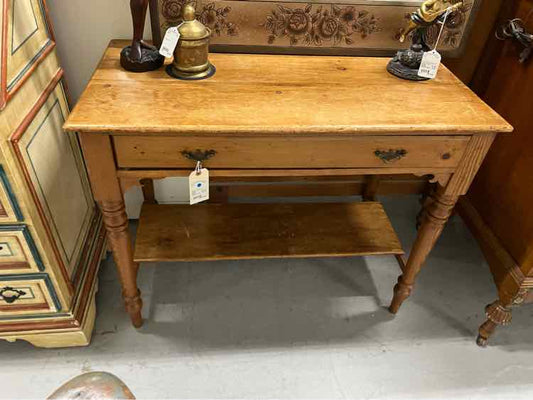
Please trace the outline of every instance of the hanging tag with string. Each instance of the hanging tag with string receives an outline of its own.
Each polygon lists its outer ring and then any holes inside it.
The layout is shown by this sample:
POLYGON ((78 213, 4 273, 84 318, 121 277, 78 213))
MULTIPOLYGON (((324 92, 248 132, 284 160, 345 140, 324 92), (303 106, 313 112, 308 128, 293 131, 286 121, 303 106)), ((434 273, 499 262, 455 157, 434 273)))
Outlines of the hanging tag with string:
POLYGON ((190 174, 189 179, 189 185, 190 203, 191 205, 199 203, 204 201, 209 200, 209 173, 208 169, 202 167, 202 163, 198 160, 195 170, 190 174))
POLYGON ((182 23, 177 26, 175 26, 168 28, 163 39, 159 52, 163 56, 167 58, 173 57, 174 52, 179 40, 180 36, 179 29, 183 23, 182 23))
POLYGON ((452 8, 453 7, 449 7, 446 11, 441 27, 440 31, 433 50, 424 53, 422 58, 420 67, 417 75, 423 78, 433 79, 436 77, 442 58, 440 54, 437 50, 437 48, 444 30, 447 18, 452 8))

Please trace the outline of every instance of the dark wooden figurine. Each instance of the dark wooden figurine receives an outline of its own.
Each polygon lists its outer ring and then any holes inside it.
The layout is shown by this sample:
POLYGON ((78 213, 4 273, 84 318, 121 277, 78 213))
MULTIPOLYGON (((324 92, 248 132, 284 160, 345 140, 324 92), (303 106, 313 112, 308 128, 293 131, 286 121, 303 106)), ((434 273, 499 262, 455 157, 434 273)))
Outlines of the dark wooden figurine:
POLYGON ((164 57, 160 55, 157 48, 143 41, 143 36, 146 17, 148 8, 149 0, 131 0, 130 5, 133 23, 133 37, 132 44, 124 48, 121 53, 121 64, 124 69, 135 72, 142 72, 154 70, 160 68, 164 62, 164 57))

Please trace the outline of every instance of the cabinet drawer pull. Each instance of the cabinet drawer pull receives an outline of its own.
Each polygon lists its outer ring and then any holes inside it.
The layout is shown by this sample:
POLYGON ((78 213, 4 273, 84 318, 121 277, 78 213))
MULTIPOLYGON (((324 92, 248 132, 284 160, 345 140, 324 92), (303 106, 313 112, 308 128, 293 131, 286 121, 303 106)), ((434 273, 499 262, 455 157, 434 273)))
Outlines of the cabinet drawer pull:
POLYGON ((399 160, 404 157, 407 153, 408 152, 404 149, 392 149, 388 150, 376 150, 374 153, 377 157, 385 163, 390 163, 399 160))
POLYGON ((7 286, 0 289, 0 298, 3 299, 6 303, 11 304, 18 300, 20 297, 25 295, 27 293, 23 291, 7 286))
POLYGON ((216 155, 216 151, 214 150, 205 150, 205 151, 198 149, 194 150, 196 151, 183 150, 181 153, 184 157, 190 160, 197 162, 203 162, 211 158, 216 155))

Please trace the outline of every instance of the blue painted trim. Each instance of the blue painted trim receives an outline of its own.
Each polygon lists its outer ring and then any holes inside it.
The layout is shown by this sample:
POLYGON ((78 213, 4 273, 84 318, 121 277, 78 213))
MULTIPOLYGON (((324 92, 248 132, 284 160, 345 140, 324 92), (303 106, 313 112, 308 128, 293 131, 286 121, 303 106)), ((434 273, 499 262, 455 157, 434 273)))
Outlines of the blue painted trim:
POLYGON ((41 56, 48 47, 52 45, 53 41, 49 39, 46 43, 39 51, 27 64, 21 71, 7 86, 7 91, 9 92, 26 74, 26 73, 41 56))
POLYGON ((23 215, 11 185, 8 179, 4 169, 2 165, 0 165, 0 179, 2 182, 8 196, 9 201, 12 208, 18 221, 23 221, 24 219, 23 215))
POLYGON ((41 258, 35 243, 27 227, 24 227, 23 234, 25 238, 35 261, 39 270, 44 272, 45 268, 41 258))
POLYGON ((41 15, 43 16, 43 20, 47 35, 51 40, 52 37, 52 33, 51 28, 48 24, 48 14, 44 6, 43 0, 39 0, 38 2, 40 10, 41 10, 41 15))
MULTIPOLYGON (((37 181, 37 185, 42 195, 43 200, 46 207, 49 213, 52 214, 51 209, 45 196, 42 187, 37 171, 29 154, 29 149, 35 139, 39 133, 41 129, 48 119, 56 107, 58 107, 61 116, 62 124, 65 122, 65 117, 58 98, 56 97, 54 102, 37 128, 31 137, 24 149, 28 158, 29 164, 37 181)), ((70 258, 68 255, 62 240, 61 239, 58 228, 53 217, 48 220, 53 226, 55 230, 58 234, 58 241, 63 253, 67 259, 67 262, 70 263, 70 258)))
POLYGON ((32 256, 39 270, 44 272, 45 268, 35 243, 31 235, 27 226, 23 225, 4 225, 0 227, 0 232, 8 232, 17 231, 22 232, 30 250, 32 256))
MULTIPOLYGON (((32 0, 28 0, 30 1, 30 5, 35 23, 36 27, 35 30, 30 33, 30 35, 25 38, 22 43, 20 43, 18 47, 14 50, 14 31, 15 25, 14 21, 15 21, 14 15, 15 9, 15 2, 18 0, 11 0, 13 1, 12 12, 12 28, 11 33, 12 37, 11 46, 11 55, 15 54, 39 29, 38 23, 33 6, 32 0)), ((39 6, 41 6, 40 1, 39 2, 39 6)))
POLYGON ((68 313, 49 313, 47 314, 42 314, 20 315, 16 315, 5 317, 0 317, 0 321, 19 321, 29 319, 36 319, 36 318, 40 319, 57 318, 68 317, 72 317, 72 315, 68 313))
MULTIPOLYGON (((24 149, 28 157, 28 161, 37 182, 36 186, 37 186, 41 193, 44 204, 52 216, 51 208, 46 197, 35 166, 29 152, 31 145, 54 110, 58 107, 61 119, 62 126, 66 119, 58 97, 56 97, 54 102, 37 128, 31 137, 24 149)), ((59 243, 69 265, 70 264, 72 255, 67 252, 55 220, 51 215, 49 220, 57 233, 57 242, 59 243)), ((88 203, 84 193, 84 199, 87 206, 87 210, 83 218, 84 222, 87 218, 87 215, 92 212, 92 209, 88 203)), ((76 165, 75 155, 76 149, 74 149, 70 138, 67 138, 70 149, 76 165)), ((76 236, 76 243, 79 243, 79 239, 83 232, 83 224, 76 236)), ((61 88, 63 90, 62 85, 61 88)))
MULTIPOLYGON (((43 280, 49 292, 55 307, 57 311, 61 311, 62 307, 58 297, 55 291, 54 287, 48 274, 44 273, 39 273, 35 274, 26 274, 4 275, 0 276, 0 282, 9 281, 24 281, 35 280, 39 279, 43 280)), ((30 316, 25 316, 26 318, 30 318, 30 316)))
POLYGON ((13 252, 9 243, 5 242, 0 242, 0 246, 3 247, 7 247, 8 251, 9 249, 9 254, 4 256, 0 255, 0 259, 2 257, 9 257, 13 256, 13 252))
MULTIPOLYGON (((35 299, 35 295, 32 289, 30 288, 32 287, 21 287, 25 290, 29 291, 31 293, 31 297, 29 297, 29 299, 35 299)), ((28 298, 25 294, 24 297, 24 299, 28 299, 28 298)))
MULTIPOLYGON (((44 45, 19 73, 18 75, 14 77, 12 81, 7 83, 7 92, 10 92, 13 87, 25 76, 27 72, 33 65, 42 55, 46 50, 49 47, 55 42, 52 39, 52 32, 48 24, 48 20, 46 11, 44 5, 43 0, 39 0, 38 2, 42 17, 44 26, 47 34, 48 39, 44 45)), ((35 33, 34 31, 19 47, 35 33)), ((35 12, 32 4, 32 11, 35 18, 35 12)), ((12 38, 11 48, 13 48, 13 33, 12 38)), ((14 11, 14 5, 13 7, 13 13, 14 11)), ((12 56, 14 53, 12 51, 12 56)))

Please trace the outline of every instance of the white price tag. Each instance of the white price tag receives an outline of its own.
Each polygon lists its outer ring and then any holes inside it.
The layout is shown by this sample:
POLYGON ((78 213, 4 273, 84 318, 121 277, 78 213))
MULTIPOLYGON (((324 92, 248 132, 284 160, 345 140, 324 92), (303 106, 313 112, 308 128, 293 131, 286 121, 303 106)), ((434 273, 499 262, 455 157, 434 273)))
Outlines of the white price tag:
POLYGON ((422 59, 420 67, 418 73, 419 76, 424 78, 433 79, 436 77, 441 61, 442 57, 436 50, 432 50, 424 53, 422 59))
POLYGON ((179 27, 171 27, 167 29, 167 30, 162 43, 159 53, 165 57, 169 58, 173 56, 174 51, 180 38, 179 27))
POLYGON ((204 201, 209 200, 209 172, 207 168, 202 168, 194 171, 190 174, 189 179, 189 183, 190 203, 191 205, 199 203, 204 201))

